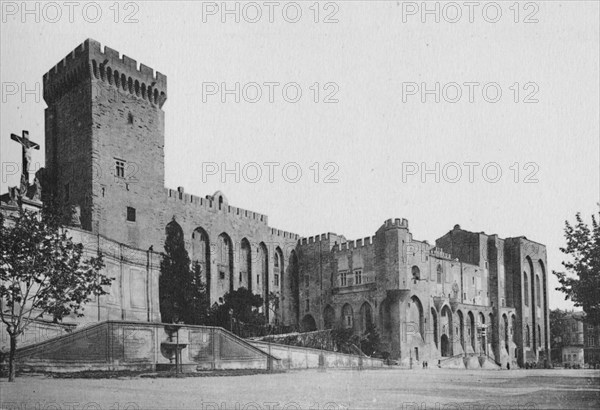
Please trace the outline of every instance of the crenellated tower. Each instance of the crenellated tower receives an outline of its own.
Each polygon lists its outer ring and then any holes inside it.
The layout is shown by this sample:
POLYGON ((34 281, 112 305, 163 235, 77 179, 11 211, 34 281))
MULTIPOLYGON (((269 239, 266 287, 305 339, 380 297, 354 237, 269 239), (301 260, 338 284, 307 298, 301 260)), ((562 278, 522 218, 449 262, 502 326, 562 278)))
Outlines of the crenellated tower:
POLYGON ((45 117, 46 137, 46 159, 49 178, 49 191, 62 203, 80 208, 80 223, 84 229, 106 235, 118 241, 137 246, 144 226, 152 225, 156 206, 164 200, 164 113, 162 109, 167 97, 167 77, 142 64, 138 67, 136 61, 108 47, 102 48, 99 42, 88 39, 68 55, 44 76, 44 98, 48 106, 45 117))

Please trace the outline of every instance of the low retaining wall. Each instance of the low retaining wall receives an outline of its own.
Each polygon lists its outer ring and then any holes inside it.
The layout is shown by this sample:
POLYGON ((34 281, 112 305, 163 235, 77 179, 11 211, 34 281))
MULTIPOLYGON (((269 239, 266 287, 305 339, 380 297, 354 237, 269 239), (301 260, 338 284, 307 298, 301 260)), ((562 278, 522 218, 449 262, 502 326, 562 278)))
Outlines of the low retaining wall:
MULTIPOLYGON (((68 334, 76 328, 78 324, 57 324, 40 320, 37 320, 32 322, 18 338, 17 343, 18 347, 23 347, 33 345, 57 337, 68 334)), ((10 348, 10 340, 5 323, 0 322, 0 351, 4 352, 8 352, 10 348)))
MULTIPOLYGON (((159 367, 166 369, 173 365, 169 359, 169 349, 175 351, 174 340, 169 342, 169 335, 165 324, 141 322, 117 321, 106 321, 74 332, 70 334, 18 349, 16 358, 20 369, 34 371, 70 372, 88 370, 140 370, 154 371, 159 367)), ((277 360, 256 347, 221 328, 213 327, 180 325, 178 343, 181 348, 181 367, 183 371, 190 372, 213 369, 267 369, 271 362, 275 368, 277 360)))
POLYGON ((274 368, 287 369, 303 369, 324 367, 333 368, 378 368, 384 366, 384 360, 363 356, 353 355, 304 347, 283 345, 281 344, 253 341, 249 341, 250 344, 275 357, 280 360, 273 363, 274 368))

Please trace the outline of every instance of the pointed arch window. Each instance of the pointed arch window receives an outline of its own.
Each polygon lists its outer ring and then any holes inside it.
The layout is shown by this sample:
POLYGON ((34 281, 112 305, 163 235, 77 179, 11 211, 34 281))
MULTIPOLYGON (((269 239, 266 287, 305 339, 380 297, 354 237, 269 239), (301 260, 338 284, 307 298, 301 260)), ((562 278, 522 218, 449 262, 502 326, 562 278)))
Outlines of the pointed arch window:
POLYGON ((412 277, 414 281, 416 281, 420 280, 420 270, 417 266, 413 266, 411 269, 412 277))
POLYGON ((529 306, 529 287, 528 276, 526 272, 524 272, 523 280, 524 298, 524 304, 527 306, 529 306))
POLYGON ((281 264, 279 252, 275 252, 274 257, 274 286, 279 286, 280 278, 280 268, 281 264))
POLYGON ((541 307, 541 287, 540 282, 539 275, 536 275, 535 279, 536 285, 535 289, 536 295, 536 305, 539 307, 541 307))

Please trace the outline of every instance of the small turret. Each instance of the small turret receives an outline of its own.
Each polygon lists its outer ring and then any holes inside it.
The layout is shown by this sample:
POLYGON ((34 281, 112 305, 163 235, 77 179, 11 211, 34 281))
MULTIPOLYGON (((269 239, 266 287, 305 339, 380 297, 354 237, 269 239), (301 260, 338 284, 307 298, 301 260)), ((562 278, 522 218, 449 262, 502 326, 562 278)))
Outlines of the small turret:
POLYGON ((382 228, 386 229, 397 228, 408 229, 408 220, 403 218, 397 218, 393 219, 389 218, 391 219, 386 220, 384 224, 383 223, 382 228))

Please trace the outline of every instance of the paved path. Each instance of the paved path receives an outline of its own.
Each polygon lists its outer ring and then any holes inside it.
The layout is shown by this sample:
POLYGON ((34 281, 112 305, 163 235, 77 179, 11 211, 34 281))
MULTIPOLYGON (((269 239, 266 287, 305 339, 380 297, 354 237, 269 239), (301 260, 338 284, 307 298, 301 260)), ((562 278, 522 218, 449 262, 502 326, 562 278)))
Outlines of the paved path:
POLYGON ((53 379, 40 376, 23 376, 14 383, 0 382, 0 408, 21 410, 64 409, 196 409, 276 410, 285 409, 333 409, 350 408, 355 409, 394 408, 419 410, 466 409, 493 409, 600 408, 600 370, 541 370, 479 371, 435 369, 421 370, 382 369, 358 371, 354 370, 294 371, 282 374, 267 374, 248 376, 155 379, 139 378, 109 379, 53 379))

